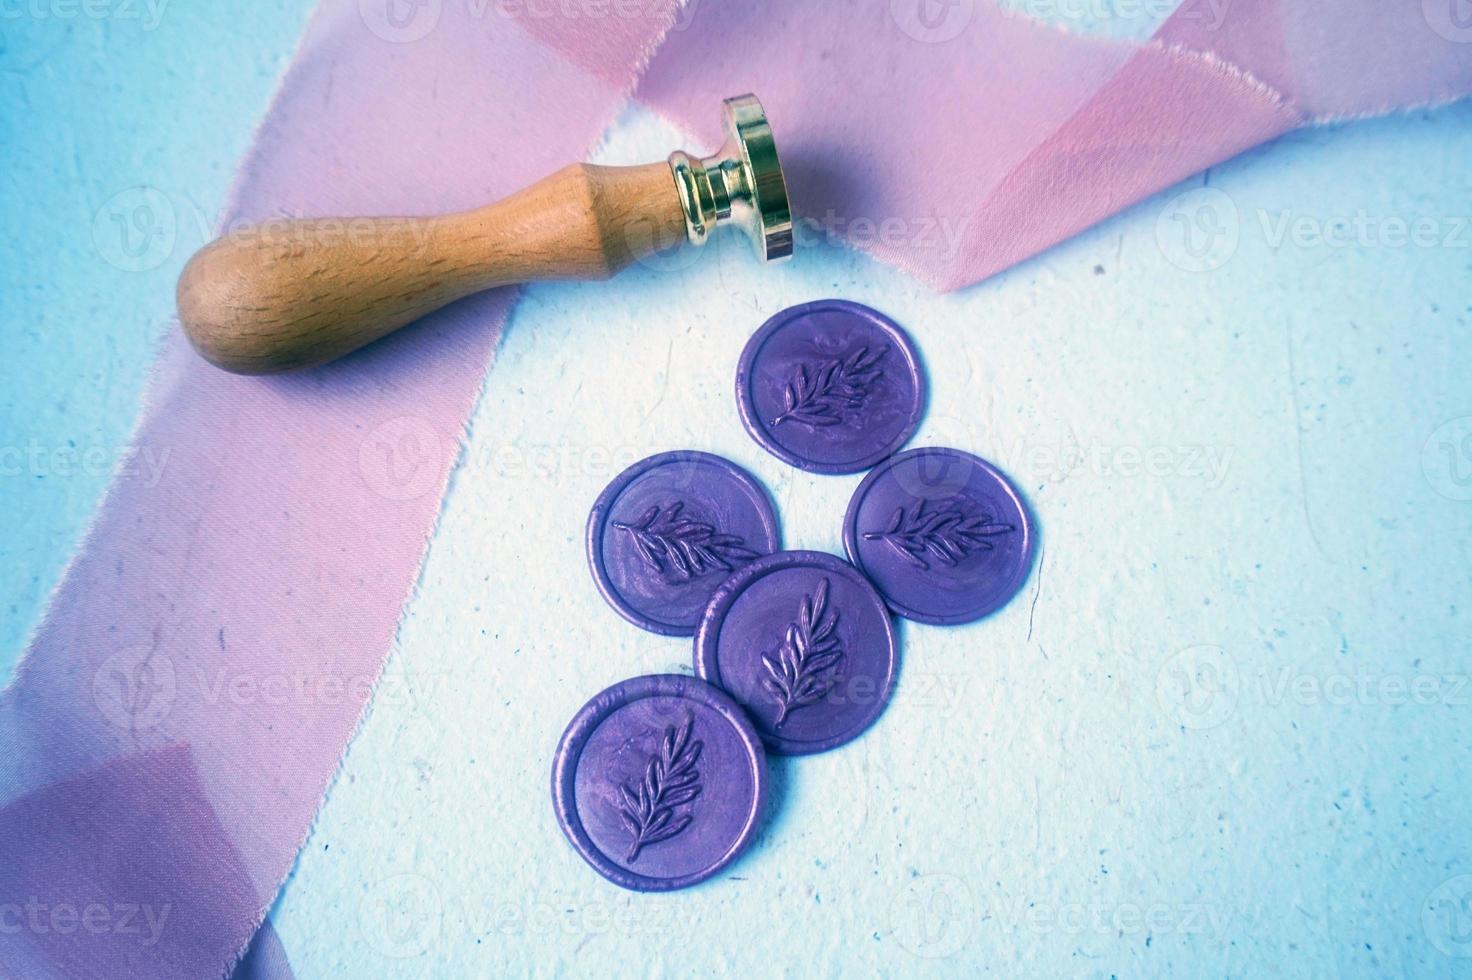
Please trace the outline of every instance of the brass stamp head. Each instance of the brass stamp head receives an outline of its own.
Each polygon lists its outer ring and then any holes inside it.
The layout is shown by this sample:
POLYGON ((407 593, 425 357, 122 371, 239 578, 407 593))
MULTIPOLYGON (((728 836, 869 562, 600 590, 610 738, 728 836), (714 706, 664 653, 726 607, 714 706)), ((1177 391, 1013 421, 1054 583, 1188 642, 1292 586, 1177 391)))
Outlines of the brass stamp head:
POLYGON ((793 252, 793 228, 787 190, 772 131, 760 102, 754 95, 747 94, 723 100, 723 117, 727 140, 714 155, 699 160, 680 150, 670 155, 669 161, 684 211, 688 241, 696 245, 704 244, 712 229, 723 222, 734 222, 750 236, 758 256, 764 263, 789 259, 793 252))

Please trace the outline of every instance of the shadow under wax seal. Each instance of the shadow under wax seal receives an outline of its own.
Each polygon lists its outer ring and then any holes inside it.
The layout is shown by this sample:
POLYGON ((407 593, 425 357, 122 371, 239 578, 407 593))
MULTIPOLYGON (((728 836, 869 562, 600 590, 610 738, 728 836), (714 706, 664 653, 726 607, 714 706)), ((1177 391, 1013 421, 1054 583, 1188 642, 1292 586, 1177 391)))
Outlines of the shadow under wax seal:
POLYGON ((693 648, 696 673, 731 694, 746 710, 768 748, 780 754, 812 754, 830 749, 854 739, 878 718, 889 701, 896 678, 898 658, 895 630, 883 599, 855 568, 838 557, 819 552, 790 550, 758 559, 730 577, 717 591, 701 623, 693 648))
POLYGON ((558 821, 571 844, 602 876, 623 887, 641 891, 665 891, 687 887, 711 877, 733 862, 753 840, 764 810, 766 791, 765 754, 750 721, 730 697, 703 681, 677 674, 639 676, 612 686, 589 701, 571 720, 555 753, 551 788, 558 821))
POLYGON ((639 627, 664 635, 691 636, 711 595, 728 574, 779 547, 778 520, 768 494, 749 473, 727 460, 704 452, 686 451, 657 454, 632 465, 613 480, 596 501, 589 516, 586 544, 591 569, 600 592, 621 615, 639 627))
POLYGON ((918 355, 909 337, 896 323, 874 309, 849 301, 829 299, 792 307, 771 317, 749 340, 738 362, 736 386, 742 424, 756 441, 779 459, 807 471, 831 474, 853 473, 867 469, 899 449, 914 434, 925 408, 926 386, 918 355))
POLYGON ((844 522, 844 546, 851 560, 869 578, 895 612, 915 621, 940 625, 960 624, 982 618, 1004 605, 1023 585, 1031 566, 1036 536, 1026 506, 1016 489, 995 467, 970 453, 944 448, 920 448, 899 454, 879 465, 862 481, 851 499, 844 522))

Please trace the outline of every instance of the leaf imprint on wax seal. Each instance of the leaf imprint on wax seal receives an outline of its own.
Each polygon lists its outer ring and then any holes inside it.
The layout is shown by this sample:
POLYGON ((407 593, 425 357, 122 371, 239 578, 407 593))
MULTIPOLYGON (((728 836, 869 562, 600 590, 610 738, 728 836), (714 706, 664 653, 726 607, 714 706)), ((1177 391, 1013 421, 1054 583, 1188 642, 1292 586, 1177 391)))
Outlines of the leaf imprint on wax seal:
POLYGON ((746 547, 743 538, 719 532, 714 526, 682 516, 684 503, 676 502, 665 507, 652 506, 633 523, 611 521, 614 528, 629 535, 645 565, 652 571, 684 580, 690 580, 716 569, 732 572, 735 564, 745 564, 757 558, 757 553, 746 547))
POLYGON ((924 569, 931 568, 926 555, 947 565, 953 566, 972 553, 992 550, 994 545, 990 538, 1015 531, 1014 525, 994 521, 990 515, 972 512, 962 501, 955 501, 943 507, 927 511, 925 500, 920 500, 910 512, 901 507, 896 509, 886 530, 863 533, 865 540, 883 541, 912 565, 924 569))
POLYGON ((885 346, 872 350, 862 346, 845 358, 812 365, 800 363, 784 388, 784 410, 772 422, 773 427, 790 420, 815 428, 828 427, 842 423, 844 410, 860 406, 876 381, 884 375, 879 363, 889 349, 885 346))
POLYGON ((702 791, 699 771, 695 765, 701 754, 704 742, 690 739, 694 716, 689 716, 682 727, 668 726, 665 730, 658 754, 650 759, 642 780, 620 785, 620 816, 632 835, 631 845, 626 855, 627 863, 634 864, 643 848, 676 837, 689 826, 693 818, 688 812, 675 816, 676 809, 693 801, 702 791))
POLYGON ((775 654, 762 654, 762 661, 768 675, 761 683, 777 702, 779 710, 773 727, 780 728, 793 711, 817 702, 830 690, 836 681, 835 668, 845 653, 835 631, 838 615, 826 613, 829 579, 823 578, 813 594, 803 598, 796 623, 789 624, 784 639, 775 654))

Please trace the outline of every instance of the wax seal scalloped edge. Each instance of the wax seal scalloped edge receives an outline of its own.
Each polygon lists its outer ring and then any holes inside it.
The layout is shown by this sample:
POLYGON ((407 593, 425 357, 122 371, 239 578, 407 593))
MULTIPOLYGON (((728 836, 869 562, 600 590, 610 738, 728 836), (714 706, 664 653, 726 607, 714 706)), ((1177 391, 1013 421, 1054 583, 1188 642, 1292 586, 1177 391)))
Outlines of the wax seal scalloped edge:
POLYGON ((632 678, 609 687, 587 702, 575 715, 560 738, 554 757, 551 780, 554 809, 565 836, 582 858, 607 880, 629 890, 652 892, 684 889, 714 876, 734 862, 752 842, 766 809, 767 785, 765 751, 755 728, 737 703, 724 692, 702 680, 677 674, 653 674, 632 678), (687 875, 664 878, 640 874, 615 863, 592 840, 583 825, 576 805, 576 776, 583 746, 598 726, 617 711, 640 700, 655 697, 685 698, 706 706, 722 717, 731 727, 746 751, 753 790, 752 802, 747 817, 730 848, 707 867, 687 875))
POLYGON ((789 307, 770 317, 749 339, 739 358, 735 382, 738 412, 743 426, 754 441, 780 460, 805 471, 829 475, 853 474, 868 469, 894 454, 913 437, 927 408, 928 386, 919 352, 909 334, 893 319, 873 308, 848 300, 830 298, 789 307), (792 452, 778 442, 759 418, 750 390, 753 369, 761 349, 770 337, 793 319, 823 311, 840 311, 869 321, 893 340, 898 356, 905 361, 911 379, 914 396, 907 424, 889 444, 861 459, 846 463, 828 463, 814 462, 792 452))

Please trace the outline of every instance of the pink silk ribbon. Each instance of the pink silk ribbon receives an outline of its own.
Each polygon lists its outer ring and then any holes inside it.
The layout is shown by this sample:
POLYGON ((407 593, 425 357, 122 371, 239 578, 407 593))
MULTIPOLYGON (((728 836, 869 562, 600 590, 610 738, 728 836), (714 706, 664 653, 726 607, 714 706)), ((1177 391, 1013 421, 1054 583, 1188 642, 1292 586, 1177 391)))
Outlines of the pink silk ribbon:
MULTIPOLYGON (((569 16, 563 5, 443 2, 423 35, 355 0, 323 0, 244 164, 223 225, 284 215, 437 213, 491 201, 587 153, 630 92, 712 144, 718 99, 754 89, 774 119, 798 214, 940 288, 954 288, 992 274, 1193 173, 1304 123, 1448 101, 1472 90, 1472 38, 1433 14, 1434 2, 1236 0, 1216 23, 1189 2, 1145 45, 1082 38, 968 0, 954 0, 964 24, 914 15, 922 0, 845 4, 814 0, 677 7, 675 0, 618 6, 620 17, 569 16), (890 238, 858 233, 889 219, 910 232, 890 238)), ((508 288, 466 300, 338 364, 291 377, 243 380, 204 366, 174 332, 160 361, 134 442, 170 460, 155 487, 125 473, 115 480, 0 705, 0 963, 8 976, 151 976, 290 975, 279 945, 261 923, 295 858, 376 683, 427 546, 466 422, 517 292, 508 288), (106 908, 115 927, 122 904, 159 930, 6 928, 9 910, 106 908)))
POLYGON ((1445 102, 1472 92, 1472 24, 1461 33, 1429 16, 1433 0, 1236 0, 1217 9, 1200 0, 1187 0, 1146 45, 1072 35, 971 0, 909 0, 864 4, 793 0, 707 6, 661 48, 641 83, 638 97, 709 142, 717 138, 710 106, 725 92, 757 90, 772 119, 799 218, 941 289, 954 289, 986 278, 1205 168, 1311 121, 1377 114, 1396 108, 1445 102))
MULTIPOLYGON (((289 871, 377 680, 429 540, 463 430, 517 291, 503 288, 457 304, 356 357, 310 373, 267 379, 234 377, 203 364, 174 331, 150 387, 135 444, 168 454, 162 479, 149 489, 127 473, 116 478, 0 706, 0 914, 19 909, 21 929, 0 921, 0 974, 9 977, 219 977, 240 957, 289 871), (152 911, 159 936, 100 926, 119 903, 152 911), (65 922, 91 908, 98 929, 50 927, 58 908, 65 922)), ((635 70, 673 16, 673 5, 656 5, 616 37, 599 35, 600 58, 625 67, 621 86, 609 71, 592 75, 504 18, 447 2, 430 37, 410 41, 364 18, 356 0, 320 6, 240 173, 223 226, 287 215, 423 214, 470 207, 505 195, 590 152, 632 86, 635 70)))

